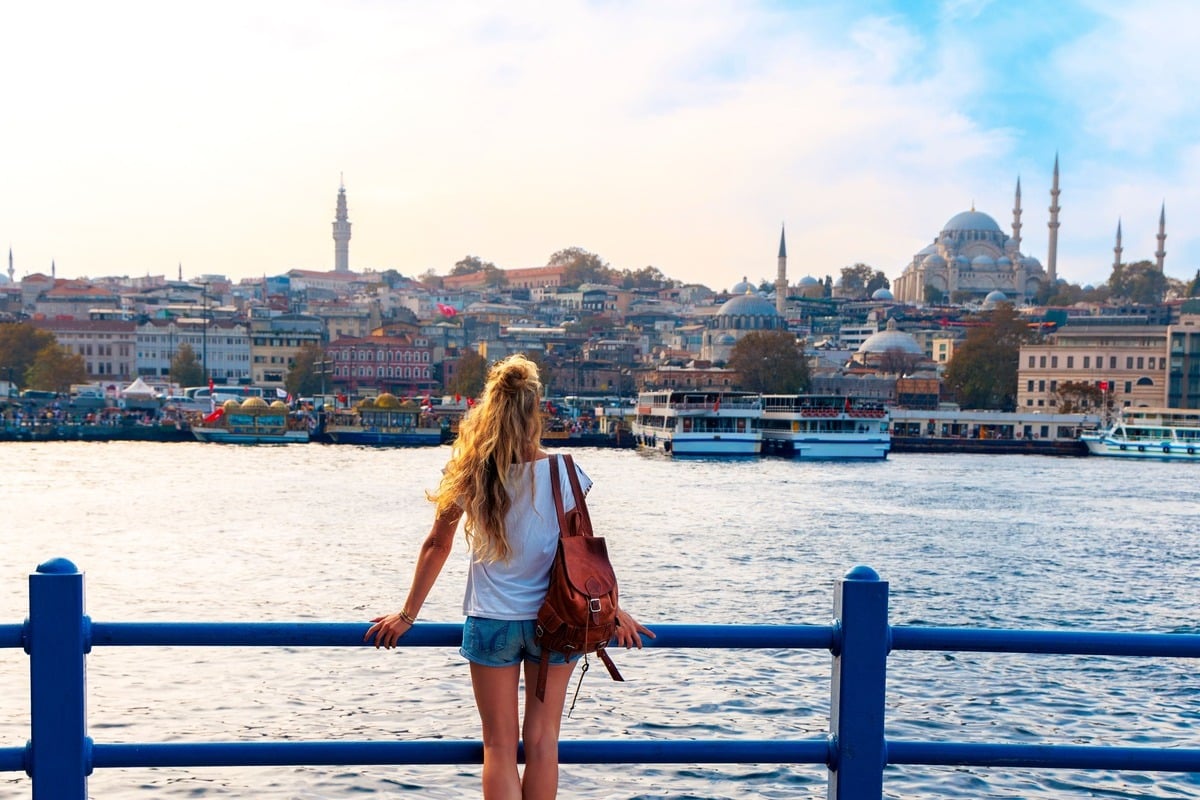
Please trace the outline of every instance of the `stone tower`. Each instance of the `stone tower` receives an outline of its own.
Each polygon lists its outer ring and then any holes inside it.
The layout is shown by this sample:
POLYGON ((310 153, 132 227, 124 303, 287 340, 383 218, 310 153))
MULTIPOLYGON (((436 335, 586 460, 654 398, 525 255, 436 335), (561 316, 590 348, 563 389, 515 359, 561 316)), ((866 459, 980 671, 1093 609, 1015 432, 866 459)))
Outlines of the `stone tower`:
POLYGON ((1012 230, 1013 250, 1020 251, 1021 239, 1021 227, 1022 229, 1021 216, 1022 212, 1021 205, 1021 188, 1020 179, 1018 176, 1016 184, 1015 197, 1013 212, 1012 230))
POLYGON ((351 224, 348 220, 348 214, 345 190, 343 179, 340 184, 337 200, 336 217, 333 223, 333 238, 335 242, 335 260, 334 271, 340 273, 346 273, 350 272, 349 263, 349 243, 351 236, 351 224))
POLYGON ((1165 241, 1166 237, 1165 228, 1165 201, 1160 210, 1159 228, 1157 236, 1158 248, 1155 254, 1156 258, 1156 268, 1161 274, 1164 270, 1164 262, 1166 253, 1165 248, 1165 241))
POLYGON ((784 228, 781 224, 781 236, 778 254, 777 278, 775 287, 776 297, 776 311, 782 318, 785 314, 787 295, 787 273, 786 264, 787 260, 784 228))
POLYGON ((1059 161, 1057 153, 1055 157, 1051 195, 1052 201, 1050 206, 1049 237, 1047 268, 1047 279, 1052 286, 1057 282, 1057 272, 1056 267, 1059 221, 1058 216, 1060 209, 1058 200, 1060 192, 1059 185, 1059 161))

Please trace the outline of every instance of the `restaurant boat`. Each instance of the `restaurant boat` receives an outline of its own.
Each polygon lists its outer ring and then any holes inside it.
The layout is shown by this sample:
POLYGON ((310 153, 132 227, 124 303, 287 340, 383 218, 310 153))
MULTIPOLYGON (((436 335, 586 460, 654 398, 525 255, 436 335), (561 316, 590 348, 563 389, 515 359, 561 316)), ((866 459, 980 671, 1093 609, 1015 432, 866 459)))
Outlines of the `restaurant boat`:
POLYGON ((762 400, 762 419, 763 453, 799 459, 885 459, 890 449, 890 414, 880 401, 832 395, 798 395, 763 395, 762 400))
POLYGON ((654 450, 678 457, 738 457, 759 456, 762 445, 762 433, 759 426, 762 404, 760 395, 750 393, 661 390, 641 392, 638 397, 632 432, 639 449, 654 450))
POLYGON ((365 399, 352 409, 334 411, 327 420, 324 430, 326 437, 335 444, 346 444, 388 446, 418 446, 439 445, 442 440, 442 429, 433 415, 423 411, 418 403, 411 400, 401 402, 394 394, 384 393, 374 398, 365 399))
POLYGON ((310 438, 308 419, 291 414, 284 401, 276 400, 269 404, 261 397, 251 397, 241 403, 232 399, 226 401, 210 414, 200 419, 191 426, 191 433, 198 440, 204 442, 243 444, 276 444, 307 443, 310 438))
POLYGON ((1110 425, 1094 432, 1087 432, 1080 436, 1090 455, 1124 458, 1195 461, 1200 460, 1200 410, 1164 408, 1125 408, 1120 410, 1110 425))

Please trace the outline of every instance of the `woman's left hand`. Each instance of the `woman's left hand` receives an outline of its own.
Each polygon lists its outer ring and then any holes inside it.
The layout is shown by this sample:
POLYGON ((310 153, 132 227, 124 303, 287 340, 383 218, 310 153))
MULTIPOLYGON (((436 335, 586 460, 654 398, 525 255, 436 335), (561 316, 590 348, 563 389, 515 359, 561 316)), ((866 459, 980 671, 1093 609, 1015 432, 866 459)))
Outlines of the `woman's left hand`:
POLYGON ((643 647, 642 634, 652 639, 657 637, 653 632, 636 621, 632 616, 622 609, 617 610, 617 624, 615 638, 618 645, 627 649, 633 647, 640 649, 643 647))
POLYGON ((413 627, 403 616, 403 611, 372 619, 373 624, 364 635, 364 641, 369 642, 374 636, 376 649, 381 647, 388 649, 395 647, 398 639, 413 627))

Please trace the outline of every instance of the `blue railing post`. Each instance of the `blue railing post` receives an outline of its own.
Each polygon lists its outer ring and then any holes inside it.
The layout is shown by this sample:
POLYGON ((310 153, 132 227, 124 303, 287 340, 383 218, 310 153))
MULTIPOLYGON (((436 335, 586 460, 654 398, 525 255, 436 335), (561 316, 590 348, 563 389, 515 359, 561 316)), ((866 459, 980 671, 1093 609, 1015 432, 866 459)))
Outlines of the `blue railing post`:
POLYGON ((888 615, 888 585, 868 566, 855 566, 839 581, 836 589, 834 611, 839 631, 835 638, 832 681, 831 726, 834 747, 828 789, 829 800, 869 800, 882 797, 886 750, 884 730, 886 663, 890 642, 888 615))
POLYGON ((87 800, 87 776, 90 771, 90 743, 86 736, 85 703, 85 679, 86 619, 84 615, 84 577, 69 560, 59 558, 44 562, 30 577, 30 611, 25 648, 30 655, 32 740, 28 748, 27 770, 32 778, 34 800, 87 800))

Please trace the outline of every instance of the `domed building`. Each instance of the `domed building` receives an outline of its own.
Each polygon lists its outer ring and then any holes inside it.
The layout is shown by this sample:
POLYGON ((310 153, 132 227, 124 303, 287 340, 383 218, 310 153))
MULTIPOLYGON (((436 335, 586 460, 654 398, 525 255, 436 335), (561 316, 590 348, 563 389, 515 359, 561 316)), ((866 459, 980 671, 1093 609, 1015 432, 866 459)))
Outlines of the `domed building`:
POLYGON ((749 333, 755 331, 786 330, 786 319, 777 312, 775 304, 757 294, 751 286, 743 294, 733 297, 724 303, 713 317, 708 320, 702 339, 700 357, 704 361, 727 363, 735 343, 749 333))
POLYGON ((889 319, 885 330, 876 332, 864 340, 852 357, 852 361, 863 366, 878 367, 887 354, 899 354, 903 358, 911 360, 914 365, 925 358, 924 348, 911 334, 898 330, 895 319, 889 319))
MULTIPOLYGON (((894 296, 899 302, 924 303, 930 294, 939 295, 947 301, 982 300, 991 292, 1000 291, 1016 302, 1031 299, 1045 280, 1051 280, 1057 240, 1052 236, 1050 256, 1051 268, 1050 275, 1037 259, 1021 253, 1021 193, 1018 179, 1011 234, 1006 233, 992 216, 972 208, 951 217, 931 244, 919 251, 892 285, 894 296)), ((1050 226, 1053 233, 1058 227, 1057 214, 1058 173, 1056 161, 1050 226)))

